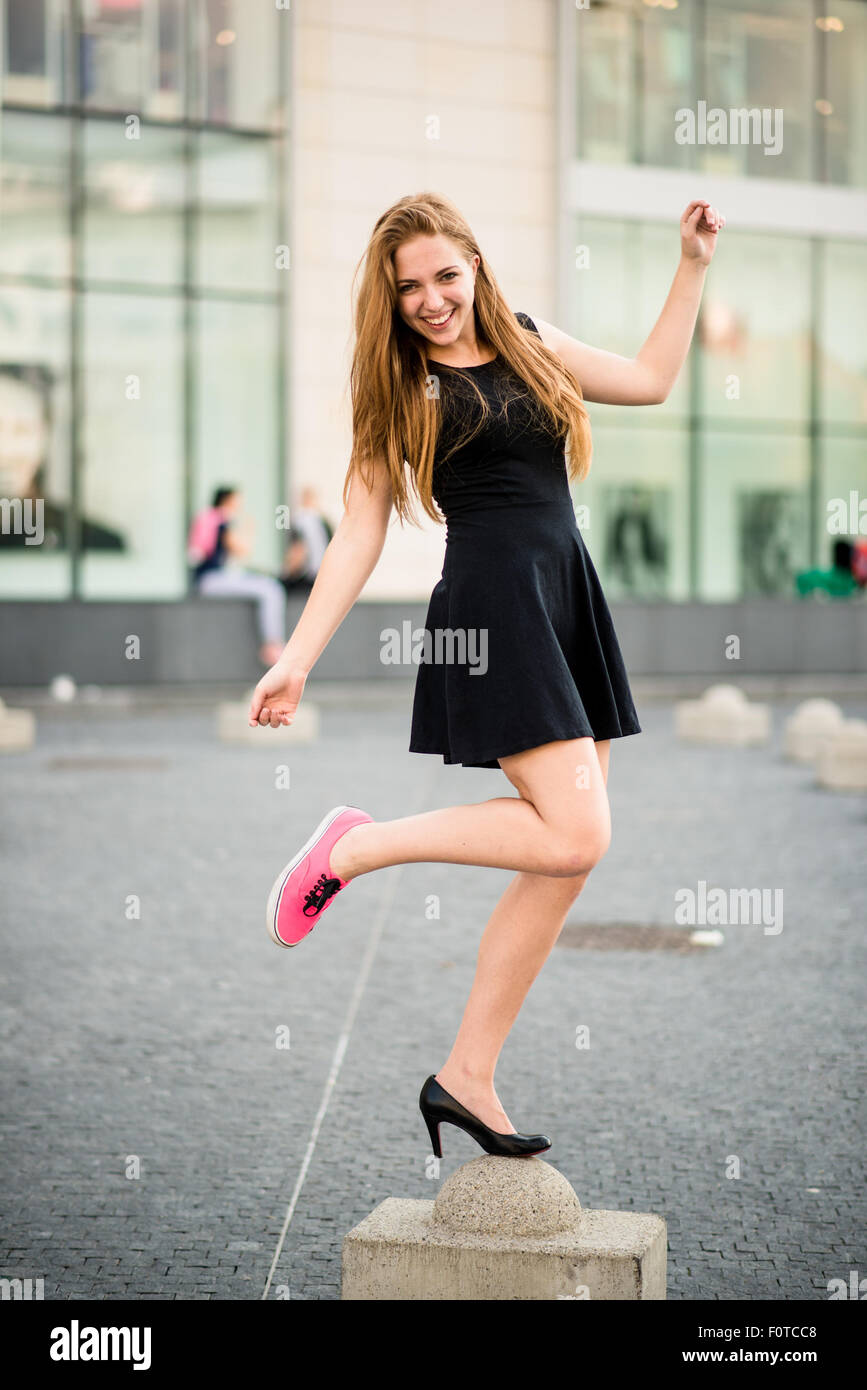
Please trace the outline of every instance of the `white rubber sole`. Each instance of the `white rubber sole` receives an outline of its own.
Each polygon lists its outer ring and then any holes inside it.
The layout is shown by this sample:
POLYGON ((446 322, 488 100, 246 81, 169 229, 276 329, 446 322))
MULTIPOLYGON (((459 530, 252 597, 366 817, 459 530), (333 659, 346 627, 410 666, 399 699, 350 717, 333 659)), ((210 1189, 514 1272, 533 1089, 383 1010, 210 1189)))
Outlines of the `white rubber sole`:
POLYGON ((358 808, 340 806, 331 810, 323 819, 305 844, 279 874, 272 887, 266 907, 266 924, 272 940, 278 945, 285 948, 291 948, 302 943, 287 943, 280 938, 276 930, 276 923, 280 900, 283 889, 291 873, 316 844, 336 818, 346 810, 358 808))

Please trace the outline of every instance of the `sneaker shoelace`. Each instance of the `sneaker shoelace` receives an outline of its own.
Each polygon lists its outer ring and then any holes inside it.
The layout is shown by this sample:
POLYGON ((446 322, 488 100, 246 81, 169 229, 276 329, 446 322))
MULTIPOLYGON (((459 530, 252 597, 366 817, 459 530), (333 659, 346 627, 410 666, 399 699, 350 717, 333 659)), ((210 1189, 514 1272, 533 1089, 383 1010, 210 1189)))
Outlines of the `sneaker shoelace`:
POLYGON ((333 895, 340 890, 341 886, 340 880, 323 872, 312 889, 305 895, 303 911, 304 915, 317 915, 333 895))

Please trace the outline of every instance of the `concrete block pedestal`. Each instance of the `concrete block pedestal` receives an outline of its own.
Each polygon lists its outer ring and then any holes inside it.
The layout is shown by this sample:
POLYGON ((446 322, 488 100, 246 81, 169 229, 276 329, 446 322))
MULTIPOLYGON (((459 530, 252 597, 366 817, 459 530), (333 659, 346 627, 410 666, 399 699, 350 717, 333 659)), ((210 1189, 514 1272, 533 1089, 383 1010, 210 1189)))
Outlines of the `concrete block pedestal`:
POLYGON ((816 758, 816 779, 820 786, 840 791, 867 792, 867 720, 851 719, 842 722, 836 731, 823 740, 816 758))
POLYGON ((25 709, 10 709, 0 698, 0 752, 15 752, 27 750, 33 746, 35 738, 36 722, 32 711, 25 709))
POLYGON ((248 744, 262 749, 276 745, 313 743, 319 735, 319 712, 317 707, 309 703, 299 705, 291 725, 282 725, 275 729, 251 727, 247 721, 250 700, 243 702, 224 702, 217 706, 217 737, 222 742, 248 744))
POLYGON ((464 1165, 446 1181, 435 1201, 387 1198, 343 1239, 342 1300, 664 1300, 667 1251, 666 1222, 652 1214, 582 1209, 576 1193, 560 1172, 538 1157, 508 1158, 485 1156, 464 1165))
POLYGON ((787 757, 800 763, 811 763, 816 759, 826 739, 837 732, 845 722, 840 706, 827 699, 811 699, 801 703, 786 723, 784 735, 784 750, 787 757))
POLYGON ((770 709, 768 705, 751 703, 738 687, 730 685, 715 685, 706 690, 699 700, 678 701, 675 708, 675 725, 677 736, 683 740, 734 747, 742 747, 765 743, 770 736, 770 709))

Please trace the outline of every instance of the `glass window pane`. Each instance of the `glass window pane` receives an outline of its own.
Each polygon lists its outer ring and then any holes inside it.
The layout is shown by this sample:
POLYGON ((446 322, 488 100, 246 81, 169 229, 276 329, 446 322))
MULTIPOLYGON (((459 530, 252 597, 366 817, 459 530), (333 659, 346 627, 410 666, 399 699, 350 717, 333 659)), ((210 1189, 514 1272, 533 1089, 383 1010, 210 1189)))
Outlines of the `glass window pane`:
POLYGON ((633 287, 624 277, 632 263, 627 255, 627 227, 622 221, 580 216, 574 220, 573 246, 570 251, 574 256, 570 280, 569 322, 562 326, 572 335, 595 346, 622 353, 626 350, 629 337, 629 302, 633 287))
POLYGON ((185 29, 187 5, 186 0, 158 0, 157 5, 152 5, 149 17, 148 35, 150 58, 148 93, 144 110, 153 119, 181 119, 185 113, 185 29))
POLYGON ((5 0, 5 4, 0 6, 5 22, 0 41, 3 65, 2 84, 4 101, 23 105, 49 107, 70 101, 66 78, 69 50, 68 5, 47 0, 5 0))
POLYGON ((198 99, 196 115, 200 120, 246 128, 273 128, 281 115, 278 90, 279 26, 289 22, 289 11, 272 4, 251 4, 249 0, 195 0, 197 12, 195 54, 198 65, 198 99))
POLYGON ((177 285, 183 280, 183 213, 185 178, 183 133, 141 125, 138 138, 128 140, 121 122, 94 120, 85 123, 84 275, 88 280, 177 285))
POLYGON ((820 93, 823 104, 819 110, 825 146, 826 178, 833 183, 864 187, 867 183, 867 4, 862 0, 835 0, 828 8, 832 13, 826 17, 818 39, 824 50, 823 71, 827 72, 827 87, 820 93))
POLYGON ((610 0, 575 12, 577 153, 580 158, 606 163, 643 162, 668 167, 691 167, 732 175, 807 180, 814 177, 839 185, 867 186, 867 9, 864 0, 836 0, 817 16, 812 0, 705 0, 610 0), (681 110, 691 111, 695 126, 690 142, 675 139, 681 110))
POLYGON ((195 486, 194 507, 209 504, 213 490, 222 485, 236 487, 243 493, 243 512, 252 520, 254 547, 247 564, 276 574, 285 545, 286 531, 277 529, 275 511, 281 466, 278 456, 277 411, 283 407, 278 392, 277 356, 278 306, 204 300, 197 304, 197 385, 195 486))
POLYGON ((152 119, 178 119, 184 115, 184 0, 91 0, 82 10, 82 27, 79 47, 82 100, 88 108, 139 114, 152 119))
POLYGON ((593 427, 594 459, 587 479, 571 489, 582 534, 608 596, 613 599, 683 599, 689 596, 688 433, 682 429, 652 428, 637 422, 634 428, 612 426, 593 427), (579 509, 584 505, 588 510, 586 518, 579 509))
MULTIPOLYGON (((570 282, 572 291, 567 311, 570 321, 561 325, 569 334, 595 347, 633 358, 650 334, 664 304, 681 255, 678 223, 662 224, 586 217, 575 220, 574 265, 570 282)), ((689 413, 689 367, 686 362, 666 402, 646 409, 655 417, 682 418, 689 413)), ((635 416, 635 408, 593 404, 590 408, 592 418, 609 422, 635 416)))
POLYGON ((809 413, 810 323, 810 282, 809 243, 804 239, 786 236, 738 233, 727 228, 716 251, 704 293, 700 319, 701 363, 701 409, 705 415, 726 417, 729 421, 754 419, 807 420, 809 413))
POLYGON ((676 142, 675 133, 677 126, 676 113, 683 108, 693 108, 692 35, 695 7, 691 0, 681 0, 676 9, 641 6, 642 65, 639 78, 641 91, 641 117, 639 134, 642 162, 661 166, 692 167, 695 161, 694 147, 676 142))
POLYGON ((814 114, 812 64, 815 30, 812 0, 716 0, 707 5, 702 87, 708 113, 715 108, 726 112, 726 143, 698 145, 698 166, 712 172, 792 179, 809 179, 813 165, 811 143, 814 114), (728 113, 733 109, 768 110, 772 121, 775 110, 783 110, 783 126, 771 124, 765 138, 764 132, 738 132, 739 138, 735 143, 728 113), (782 140, 778 154, 765 154, 765 148, 774 148, 781 132, 782 140))
POLYGON ((628 162, 632 156, 632 134, 634 125, 635 91, 634 83, 636 28, 633 19, 633 8, 629 0, 614 0, 605 6, 591 4, 587 10, 576 11, 575 20, 578 49, 577 71, 578 125, 578 158, 607 163, 628 162))
POLYGON ((0 237, 0 270, 14 274, 65 278, 71 271, 68 216, 69 122, 65 117, 5 111, 0 126, 0 208, 2 212, 2 233, 0 237))
POLYGON ((819 569, 832 565, 834 543, 842 538, 853 542, 858 537, 867 537, 867 441, 864 437, 824 436, 820 438, 820 469, 819 504, 817 518, 817 552, 819 569))
POLYGON ((0 593, 6 598, 64 598, 70 595, 71 575, 68 545, 68 523, 70 503, 70 398, 68 368, 69 330, 69 301, 66 291, 0 287, 0 496, 10 500, 9 521, 0 526, 0 593))
POLYGON ((140 110, 144 89, 143 4, 116 5, 110 0, 96 0, 82 10, 79 44, 81 96, 86 105, 102 109, 123 110, 140 110))
POLYGON ((198 193, 199 203, 196 281, 202 285, 220 289, 277 290, 279 275, 286 273, 275 268, 277 235, 275 204, 278 188, 272 143, 263 139, 207 130, 199 136, 198 193))
POLYGON ((83 503, 86 513, 98 517, 105 534, 103 546, 86 554, 82 566, 82 595, 92 598, 176 598, 186 593, 185 532, 183 509, 183 403, 182 302, 171 299, 92 293, 84 301, 84 340, 83 503))
POLYGON ((822 302, 818 325, 820 370, 820 412, 823 419, 867 424, 867 248, 867 244, 827 241, 822 246, 822 302))
POLYGON ((795 595, 795 574, 808 565, 808 497, 809 451, 807 435, 781 435, 738 431, 718 432, 707 430, 702 434, 698 524, 699 550, 699 599, 718 601, 753 595, 795 595))

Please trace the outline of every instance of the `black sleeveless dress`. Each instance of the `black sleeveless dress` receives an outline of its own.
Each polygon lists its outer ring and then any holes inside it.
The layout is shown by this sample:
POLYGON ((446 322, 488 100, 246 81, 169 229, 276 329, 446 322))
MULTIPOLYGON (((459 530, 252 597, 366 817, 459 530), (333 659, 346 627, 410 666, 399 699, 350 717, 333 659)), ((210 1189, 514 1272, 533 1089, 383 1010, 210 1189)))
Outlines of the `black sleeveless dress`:
MULTIPOLYGON (((498 769, 497 759, 554 741, 588 737, 601 741, 641 732, 612 618, 596 572, 577 525, 567 476, 564 446, 538 412, 527 386, 499 357, 478 367, 454 368, 428 360, 439 381, 442 421, 434 462, 432 493, 446 519, 447 539, 442 576, 432 592, 423 633, 415 646, 419 665, 414 697, 409 752, 441 755, 445 763, 498 769), (468 380, 472 375, 493 411, 480 433, 445 460, 443 456, 467 425, 477 423, 482 410, 468 380)), ((516 315, 524 328, 539 333, 530 317, 516 315)))

